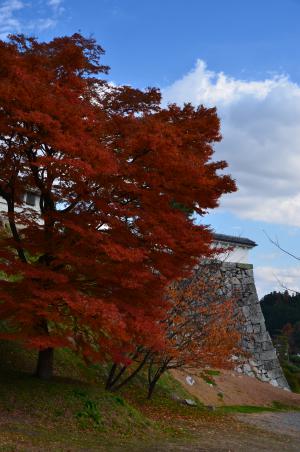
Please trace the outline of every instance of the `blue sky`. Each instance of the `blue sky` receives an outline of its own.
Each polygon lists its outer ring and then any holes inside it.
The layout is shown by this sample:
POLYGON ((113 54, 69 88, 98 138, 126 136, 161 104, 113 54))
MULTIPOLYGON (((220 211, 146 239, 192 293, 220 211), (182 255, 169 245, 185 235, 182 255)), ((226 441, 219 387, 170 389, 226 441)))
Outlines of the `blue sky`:
POLYGON ((138 87, 157 86, 162 89, 164 102, 189 102, 211 106, 216 105, 222 122, 223 141, 216 148, 216 158, 228 160, 230 170, 240 189, 238 193, 225 198, 219 209, 205 218, 218 232, 246 236, 256 241, 259 246, 252 251, 251 259, 255 267, 257 283, 260 295, 279 287, 278 280, 292 288, 300 289, 300 265, 280 252, 270 244, 263 231, 273 238, 277 238, 282 246, 300 255, 300 66, 299 52, 300 32, 300 0, 216 0, 212 2, 196 0, 0 0, 0 35, 3 40, 9 31, 36 35, 42 40, 79 31, 86 35, 93 35, 106 51, 103 62, 111 66, 110 79, 116 83, 132 85, 138 87))

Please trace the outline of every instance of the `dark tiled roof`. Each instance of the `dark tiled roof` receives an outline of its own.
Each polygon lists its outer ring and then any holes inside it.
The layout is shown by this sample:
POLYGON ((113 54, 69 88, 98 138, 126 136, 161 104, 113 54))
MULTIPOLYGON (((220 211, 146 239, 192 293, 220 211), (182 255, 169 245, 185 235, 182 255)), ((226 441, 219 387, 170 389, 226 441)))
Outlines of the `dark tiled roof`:
POLYGON ((240 237, 238 236, 233 236, 222 234, 220 234, 214 233, 213 236, 214 241, 224 242, 229 243, 242 245, 246 246, 250 248, 257 246, 257 244, 253 241, 247 238, 240 237))

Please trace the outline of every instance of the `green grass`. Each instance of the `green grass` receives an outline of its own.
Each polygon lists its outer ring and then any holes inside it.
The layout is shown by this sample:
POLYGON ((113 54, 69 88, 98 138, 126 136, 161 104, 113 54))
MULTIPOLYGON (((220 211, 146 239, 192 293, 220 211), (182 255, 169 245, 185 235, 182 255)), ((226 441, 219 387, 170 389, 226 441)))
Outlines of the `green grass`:
POLYGON ((223 407, 213 411, 207 410, 200 401, 196 401, 196 407, 190 407, 179 402, 183 399, 192 399, 191 395, 167 372, 159 382, 151 400, 147 400, 146 374, 140 373, 136 379, 115 394, 104 390, 104 377, 107 370, 104 366, 96 365, 87 367, 83 361, 69 350, 62 349, 55 352, 55 377, 50 381, 42 381, 33 376, 37 356, 34 350, 25 350, 16 343, 0 341, 0 452, 6 452, 36 450, 63 451, 70 450, 113 451, 116 446, 122 446, 124 450, 134 450, 133 444, 151 445, 153 440, 163 443, 170 440, 173 442, 188 436, 190 442, 200 426, 206 423, 211 428, 221 422, 229 422, 227 413, 246 412, 251 413, 255 412, 286 409, 282 406, 269 408, 259 407, 223 407))
POLYGON ((287 405, 277 401, 273 401, 272 406, 279 411, 300 411, 300 407, 287 405))
POLYGON ((217 385, 214 379, 213 378, 214 373, 213 375, 212 373, 208 374, 206 370, 205 372, 201 373, 200 376, 206 383, 212 386, 216 386, 217 385))
POLYGON ((15 450, 15 444, 24 444, 24 451, 36 447, 43 447, 47 443, 47 450, 76 450, 84 447, 87 450, 110 450, 114 445, 136 441, 148 442, 153 438, 176 438, 187 434, 187 429, 177 427, 183 418, 202 416, 205 411, 200 401, 196 407, 182 406, 173 396, 181 398, 192 398, 181 385, 168 374, 162 377, 151 401, 146 400, 147 389, 145 383, 145 377, 142 373, 136 380, 115 394, 104 390, 104 381, 105 367, 97 366, 88 367, 80 358, 68 350, 63 349, 55 351, 55 377, 49 381, 43 381, 33 377, 36 361, 36 351, 25 350, 16 343, 1 341, 0 349, 0 452, 15 450))
POLYGON ((221 374, 221 372, 217 370, 212 370, 208 369, 210 370, 205 370, 205 372, 207 375, 216 376, 220 376, 221 374))
POLYGON ((31 447, 37 447, 46 443, 51 450, 68 450, 68 443, 73 450, 81 443, 93 449, 107 442, 109 437, 114 443, 116 437, 120 440, 134 436, 143 437, 158 428, 154 423, 118 395, 107 392, 103 387, 103 382, 97 381, 98 376, 94 369, 88 369, 82 361, 68 350, 60 350, 56 352, 55 361, 55 372, 57 376, 50 381, 42 381, 32 376, 35 364, 36 352, 21 349, 17 344, 2 342, 0 346, 0 396, 1 416, 0 445, 8 436, 8 447, 15 442, 17 437, 21 437, 23 442, 31 447))
POLYGON ((240 405, 224 406, 216 408, 218 409, 216 410, 221 413, 247 413, 249 414, 254 413, 271 412, 294 411, 300 411, 300 408, 299 408, 292 406, 285 405, 279 402, 275 401, 274 401, 271 406, 262 406, 240 405))
POLYGON ((300 393, 300 365, 296 362, 289 362, 285 361, 281 363, 285 376, 293 392, 300 393))
POLYGON ((244 406, 234 405, 232 406, 223 406, 218 408, 217 410, 222 413, 257 413, 269 411, 274 411, 276 410, 270 407, 254 406, 244 406))
POLYGON ((289 359, 290 359, 291 362, 299 366, 300 368, 300 356, 296 355, 290 355, 289 359))

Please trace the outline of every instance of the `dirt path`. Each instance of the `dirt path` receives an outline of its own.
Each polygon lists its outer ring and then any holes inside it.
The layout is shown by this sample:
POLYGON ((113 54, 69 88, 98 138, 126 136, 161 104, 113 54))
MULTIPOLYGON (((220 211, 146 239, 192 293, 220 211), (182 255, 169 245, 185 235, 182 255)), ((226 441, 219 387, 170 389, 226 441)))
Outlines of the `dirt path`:
POLYGON ((300 412, 284 412, 282 413, 267 413, 240 415, 233 416, 232 420, 232 424, 228 425, 227 429, 217 429, 206 426, 202 427, 191 440, 155 444, 155 439, 152 444, 123 444, 121 448, 117 448, 113 451, 148 452, 222 452, 300 452, 300 412))
POLYGON ((248 415, 241 415, 237 416, 239 420, 247 424, 255 425, 256 426, 263 430, 282 434, 294 437, 299 440, 299 451, 300 449, 300 412, 289 412, 277 413, 267 412, 269 413, 264 413, 248 415))
POLYGON ((30 430, 29 426, 16 424, 3 425, 2 432, 0 428, 0 452, 43 452, 47 451, 62 452, 174 452, 300 452, 300 412, 283 412, 277 413, 270 412, 266 413, 226 416, 225 421, 221 422, 217 418, 213 422, 208 419, 200 423, 196 422, 191 425, 187 419, 183 425, 190 432, 186 438, 164 440, 153 437, 146 437, 135 441, 121 440, 117 445, 115 440, 111 442, 107 437, 109 444, 102 439, 90 441, 88 437, 77 445, 75 440, 68 443, 65 439, 61 442, 59 436, 53 441, 42 444, 39 440, 35 446, 31 444, 32 439, 38 440, 40 430, 30 430))

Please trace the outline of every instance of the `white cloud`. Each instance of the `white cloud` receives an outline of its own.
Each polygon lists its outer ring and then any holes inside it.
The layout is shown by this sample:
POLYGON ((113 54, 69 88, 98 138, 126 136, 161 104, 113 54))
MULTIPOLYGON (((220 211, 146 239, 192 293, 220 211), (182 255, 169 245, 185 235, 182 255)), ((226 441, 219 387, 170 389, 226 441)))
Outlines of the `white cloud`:
POLYGON ((163 90, 163 98, 165 102, 203 104, 207 106, 217 106, 221 118, 223 141, 216 145, 216 158, 228 160, 231 174, 237 180, 239 192, 224 197, 221 205, 226 209, 234 212, 241 217, 296 226, 300 225, 300 86, 292 82, 285 76, 277 76, 258 81, 244 81, 208 70, 204 61, 198 60, 195 68, 182 78, 163 90))
POLYGON ((55 8, 61 5, 62 4, 62 0, 48 0, 48 4, 51 6, 55 7, 55 8))
POLYGON ((32 29, 34 31, 41 31, 46 30, 55 26, 57 22, 54 19, 50 18, 39 18, 41 19, 36 19, 36 20, 30 23, 29 22, 28 29, 32 29))
POLYGON ((286 289, 291 291, 295 291, 300 292, 300 267, 288 267, 282 268, 267 266, 259 266, 254 268, 256 287, 258 292, 259 298, 272 291, 282 291, 286 289))
POLYGON ((50 7, 52 7, 54 11, 58 14, 61 14, 64 10, 63 4, 64 0, 48 0, 47 3, 50 7))
POLYGON ((55 26, 57 22, 58 16, 60 16, 64 10, 63 5, 63 0, 50 0, 25 2, 20 0, 6 0, 0 4, 0 39, 6 39, 8 34, 13 33, 34 33, 42 31, 55 26), (30 20, 23 18, 22 15, 25 9, 31 13, 32 19, 30 20))
POLYGON ((25 7, 24 3, 19 0, 8 0, 4 1, 0 7, 0 38, 2 39, 6 37, 8 33, 10 33, 13 29, 16 33, 20 31, 21 25, 20 20, 14 15, 19 11, 25 7))

